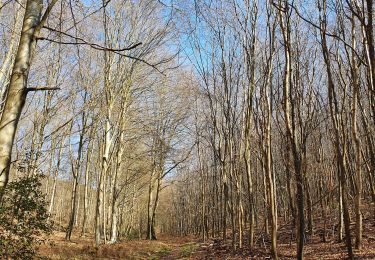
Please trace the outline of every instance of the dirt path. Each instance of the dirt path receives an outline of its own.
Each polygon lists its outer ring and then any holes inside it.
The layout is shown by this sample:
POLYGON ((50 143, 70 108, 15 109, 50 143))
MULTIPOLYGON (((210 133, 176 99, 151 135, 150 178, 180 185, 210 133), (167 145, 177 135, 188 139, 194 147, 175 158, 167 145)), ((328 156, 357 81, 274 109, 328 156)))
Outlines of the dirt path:
POLYGON ((131 259, 143 259, 147 260, 170 259, 190 259, 195 250, 200 246, 197 239, 192 237, 166 237, 161 236, 158 241, 138 240, 125 241, 115 244, 103 245, 97 248, 93 243, 93 238, 80 238, 74 235, 71 242, 64 240, 64 233, 59 232, 54 234, 51 238, 51 244, 41 246, 38 251, 41 258, 48 259, 131 259))

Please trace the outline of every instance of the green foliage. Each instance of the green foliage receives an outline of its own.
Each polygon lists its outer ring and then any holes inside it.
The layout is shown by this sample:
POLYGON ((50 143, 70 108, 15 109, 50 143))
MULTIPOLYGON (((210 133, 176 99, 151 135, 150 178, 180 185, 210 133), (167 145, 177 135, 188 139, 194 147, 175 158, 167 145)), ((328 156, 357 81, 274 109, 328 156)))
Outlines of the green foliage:
POLYGON ((168 247, 164 246, 156 253, 160 256, 163 257, 167 256, 171 253, 172 249, 168 247))
POLYGON ((186 244, 181 247, 181 256, 184 257, 190 257, 193 252, 197 249, 197 245, 195 244, 186 244))
POLYGON ((23 177, 8 184, 4 191, 2 199, 0 203, 0 259, 8 258, 15 259, 30 259, 35 255, 36 246, 46 242, 48 234, 52 233, 52 224, 49 220, 48 212, 45 207, 46 203, 45 196, 41 189, 41 181, 42 175, 38 175, 27 177, 23 177))
POLYGON ((130 229, 129 231, 124 234, 123 233, 123 237, 124 237, 129 240, 131 240, 138 239, 139 237, 139 235, 138 230, 134 229, 130 229))

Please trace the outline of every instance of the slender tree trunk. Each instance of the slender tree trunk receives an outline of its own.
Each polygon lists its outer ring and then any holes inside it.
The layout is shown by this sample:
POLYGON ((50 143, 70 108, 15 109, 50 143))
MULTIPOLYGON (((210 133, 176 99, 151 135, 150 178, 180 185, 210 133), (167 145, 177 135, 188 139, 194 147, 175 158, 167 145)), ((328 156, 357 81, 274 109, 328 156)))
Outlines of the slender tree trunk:
MULTIPOLYGON (((362 185, 361 157, 361 149, 360 140, 358 135, 357 124, 357 111, 359 88, 359 72, 356 58, 356 54, 352 51, 351 64, 353 94, 351 107, 352 127, 352 133, 354 144, 355 157, 356 187, 355 204, 356 226, 356 238, 355 245, 356 249, 361 249, 362 245, 362 218, 361 207, 362 185)), ((352 44, 354 50, 356 48, 355 29, 355 19, 353 15, 352 19, 352 44)))
MULTIPOLYGON (((99 175, 98 185, 97 192, 96 214, 95 221, 95 235, 96 245, 99 245, 101 242, 101 238, 103 238, 105 244, 107 239, 106 226, 106 184, 108 173, 110 169, 109 161, 113 138, 112 133, 113 130, 111 125, 112 121, 113 101, 113 95, 111 87, 111 71, 110 56, 108 51, 104 51, 104 78, 105 104, 106 113, 105 114, 104 140, 103 145, 103 154, 101 162, 101 171, 99 175)), ((108 44, 108 28, 107 21, 106 4, 104 0, 103 1, 103 16, 104 38, 104 45, 107 46, 108 44)))
POLYGON ((251 172, 250 155, 250 150, 245 148, 245 162, 246 172, 247 190, 249 201, 248 199, 249 213, 249 245, 251 249, 253 248, 254 244, 254 238, 255 218, 255 208, 254 201, 253 184, 251 172))
POLYGON ((113 183, 112 184, 112 195, 111 216, 111 232, 110 243, 113 243, 112 244, 117 242, 118 234, 118 195, 117 184, 118 172, 121 171, 122 167, 122 158, 124 150, 124 139, 124 129, 123 131, 124 125, 123 121, 124 123, 123 113, 121 116, 121 130, 118 147, 117 149, 116 160, 117 160, 116 164, 116 168, 114 172, 114 176, 112 176, 113 183))
POLYGON ((343 194, 341 182, 339 184, 339 212, 338 212, 339 214, 338 239, 339 242, 342 242, 344 235, 343 237, 344 222, 343 205, 343 194))
MULTIPOLYGON (((10 75, 10 71, 11 71, 15 56, 16 48, 18 41, 18 31, 19 31, 22 24, 22 20, 23 10, 24 10, 20 5, 17 9, 15 17, 15 21, 13 27, 10 39, 9 48, 3 61, 2 65, 0 69, 0 100, 2 103, 5 97, 5 96, 10 75)), ((4 105, 2 104, 0 106, 1 107, 4 105)), ((1 116, 1 111, 0 114, 1 116)))
POLYGON ((270 103, 268 104, 269 110, 268 119, 266 125, 266 138, 265 142, 266 142, 265 146, 266 150, 266 162, 265 166, 266 172, 267 188, 268 192, 269 210, 271 226, 271 252, 275 260, 278 258, 277 253, 277 217, 276 194, 274 181, 272 169, 271 142, 271 112, 270 103))
MULTIPOLYGON (((79 176, 81 165, 82 151, 84 142, 84 138, 86 131, 86 114, 84 111, 82 114, 82 128, 80 134, 79 145, 78 143, 77 159, 72 164, 73 185, 71 197, 71 210, 70 217, 65 239, 70 241, 76 219, 77 202, 78 192, 79 176)), ((86 101, 86 93, 85 96, 84 101, 86 101)), ((72 123, 73 125, 73 120, 72 123)))
POLYGON ((373 21, 373 0, 366 0, 367 14, 367 24, 364 25, 365 36, 364 39, 366 55, 367 63, 368 79, 369 101, 370 107, 372 114, 373 121, 375 124, 375 54, 374 35, 373 30, 374 26, 373 21))
MULTIPOLYGON (((313 235, 313 212, 311 194, 310 194, 311 192, 309 182, 306 175, 304 177, 305 180, 304 185, 306 193, 307 211, 307 221, 308 219, 307 227, 307 231, 310 237, 314 236, 313 235)), ((306 161, 306 157, 304 157, 305 159, 306 161)), ((306 172, 305 170, 304 172, 306 172)))
MULTIPOLYGON (((327 216, 326 215, 326 201, 323 197, 320 202, 321 212, 322 210, 323 223, 323 227, 322 242, 325 243, 327 242, 326 229, 327 216)), ((319 172, 320 177, 319 178, 319 196, 322 197, 323 195, 323 177, 321 173, 319 172)))
POLYGON ((304 196, 302 162, 301 154, 297 144, 294 119, 294 109, 290 107, 291 100, 291 90, 292 86, 291 77, 292 70, 291 49, 291 38, 290 31, 291 29, 289 11, 289 5, 287 1, 284 1, 284 5, 279 7, 284 9, 283 11, 279 10, 280 24, 283 36, 285 63, 283 85, 283 100, 284 104, 285 123, 287 136, 293 156, 294 168, 296 178, 297 192, 296 196, 297 198, 298 218, 297 233, 297 259, 301 260, 304 258, 303 253, 304 248, 305 230, 304 207, 304 196))
POLYGON ((199 169, 201 180, 201 204, 202 202, 201 209, 201 227, 203 242, 205 243, 208 237, 208 230, 206 224, 206 194, 205 190, 207 184, 205 180, 205 175, 203 166, 202 157, 200 149, 200 142, 199 137, 200 133, 198 133, 198 128, 196 125, 197 137, 197 151, 198 155, 199 169))
POLYGON ((78 179, 78 172, 72 174, 74 174, 73 180, 73 184, 71 194, 71 204, 70 215, 67 229, 65 239, 70 241, 71 240, 71 236, 72 234, 75 221, 77 205, 77 201, 78 179))
POLYGON ((153 203, 151 216, 150 227, 151 238, 152 240, 156 240, 157 239, 155 229, 156 216, 156 212, 159 202, 159 198, 161 186, 162 179, 161 176, 162 172, 160 172, 158 177, 157 180, 157 184, 155 198, 153 203))
POLYGON ((57 179, 61 162, 62 152, 62 150, 64 142, 64 138, 62 138, 61 141, 59 151, 58 149, 57 163, 54 176, 53 179, 53 185, 51 197, 49 206, 48 211, 49 215, 50 213, 51 215, 54 204, 56 191, 57 182, 57 179))
MULTIPOLYGON (((86 232, 86 228, 88 211, 88 205, 89 199, 88 194, 90 175, 90 165, 91 161, 92 147, 89 143, 88 146, 86 157, 85 179, 84 186, 84 194, 83 203, 84 201, 83 210, 83 220, 82 225, 81 236, 84 236, 86 232)), ((91 140, 93 131, 90 131, 90 133, 89 142, 92 141, 91 140)))
POLYGON ((98 188, 97 193, 96 213, 95 222, 95 234, 96 244, 99 245, 103 237, 105 241, 106 234, 104 228, 105 219, 104 212, 105 200, 104 202, 105 196, 104 197, 106 177, 109 166, 109 156, 111 144, 111 127, 109 119, 106 120, 105 129, 103 146, 103 154, 101 166, 101 170, 99 176, 98 188))
POLYGON ((342 145, 340 141, 339 125, 338 120, 339 116, 338 105, 335 89, 335 86, 332 74, 331 68, 331 64, 330 53, 327 44, 326 36, 327 16, 327 7, 326 0, 323 0, 322 6, 320 6, 320 23, 321 27, 320 31, 322 43, 321 45, 323 54, 324 61, 326 66, 327 73, 328 87, 328 94, 330 114, 334 132, 334 143, 336 152, 336 156, 338 164, 339 178, 342 190, 342 205, 345 229, 345 237, 348 254, 349 259, 354 259, 351 236, 350 227, 350 217, 347 202, 346 173, 345 150, 345 145, 342 145))
POLYGON ((228 200, 229 195, 228 192, 228 186, 227 175, 225 167, 225 163, 222 163, 221 169, 222 179, 223 194, 222 201, 223 212, 222 221, 222 233, 224 244, 227 238, 227 219, 228 205, 229 201, 228 200))
POLYGON ((154 201, 153 197, 154 183, 155 182, 154 177, 156 169, 156 165, 154 165, 150 175, 149 187, 148 192, 148 200, 147 211, 148 209, 147 218, 147 236, 146 238, 150 240, 154 240, 156 239, 155 232, 154 228, 152 224, 152 210, 154 201))
MULTIPOLYGON (((294 193, 292 189, 292 176, 290 170, 290 155, 289 148, 288 148, 285 157, 286 157, 285 162, 286 166, 287 186, 289 202, 289 206, 292 219, 292 224, 293 228, 295 227, 296 223, 296 213, 295 204, 294 193)), ((287 144, 286 143, 287 147, 289 147, 289 144, 287 144)))
MULTIPOLYGON (((270 201, 269 201, 267 181, 266 170, 265 162, 263 161, 260 163, 262 164, 263 182, 263 193, 264 207, 263 205, 264 211, 264 231, 267 235, 271 232, 269 232, 269 228, 270 210, 270 201)), ((263 146, 262 149, 264 149, 263 146)), ((264 150, 263 153, 265 153, 264 150)))

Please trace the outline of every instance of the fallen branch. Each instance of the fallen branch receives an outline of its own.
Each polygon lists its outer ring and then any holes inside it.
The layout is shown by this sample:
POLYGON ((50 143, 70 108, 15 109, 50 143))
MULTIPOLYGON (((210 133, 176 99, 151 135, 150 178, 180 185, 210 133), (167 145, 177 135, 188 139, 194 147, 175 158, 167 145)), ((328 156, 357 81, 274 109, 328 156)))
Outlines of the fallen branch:
POLYGON ((28 91, 26 92, 35 91, 44 91, 55 90, 59 90, 62 88, 58 87, 33 87, 25 89, 28 91))

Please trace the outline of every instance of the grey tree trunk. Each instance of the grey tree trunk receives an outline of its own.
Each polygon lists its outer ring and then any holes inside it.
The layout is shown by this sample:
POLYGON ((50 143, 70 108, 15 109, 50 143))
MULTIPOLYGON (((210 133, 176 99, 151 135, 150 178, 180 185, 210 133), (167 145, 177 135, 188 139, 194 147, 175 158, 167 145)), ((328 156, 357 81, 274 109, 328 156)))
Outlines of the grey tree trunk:
POLYGON ((322 49, 323 56, 326 67, 328 88, 329 110, 334 132, 334 143, 336 152, 338 167, 339 182, 342 188, 342 205, 344 225, 345 233, 345 237, 348 254, 348 259, 354 259, 354 255, 352 245, 351 233, 350 228, 350 218, 348 206, 347 193, 347 182, 346 184, 347 169, 345 153, 345 142, 342 142, 339 130, 339 124, 338 120, 341 115, 338 110, 338 103, 335 90, 335 85, 331 65, 331 60, 328 46, 326 37, 327 19, 327 5, 326 0, 324 0, 320 12, 320 22, 321 28, 320 35, 322 43, 321 45, 322 49))
POLYGON ((10 75, 15 56, 17 42, 19 38, 17 37, 17 33, 20 29, 22 22, 23 8, 20 6, 17 11, 15 17, 15 21, 10 39, 9 48, 3 61, 3 63, 0 69, 0 97, 2 102, 4 97, 5 99, 5 96, 6 90, 10 75))
POLYGON ((43 4, 43 0, 28 0, 26 3, 25 13, 22 28, 21 35, 10 80, 8 91, 0 121, 0 196, 8 181, 11 163, 11 156, 13 144, 18 123, 26 100, 27 92, 27 86, 28 76, 33 55, 35 49, 37 36, 39 35, 40 31, 48 17, 50 12, 57 1, 58 0, 52 0, 48 6, 42 17, 43 4))
POLYGON ((62 138, 60 143, 60 147, 58 152, 57 163, 54 176, 53 179, 53 185, 51 197, 49 206, 48 213, 51 214, 53 209, 55 198, 57 182, 58 172, 59 174, 59 169, 61 161, 62 153, 62 149, 64 142, 64 138, 62 138))
POLYGON ((23 23, 20 41, 17 52, 14 65, 11 76, 8 94, 5 103, 0 122, 0 189, 4 189, 8 182, 10 169, 12 148, 15 135, 19 119, 26 100, 27 92, 27 85, 28 77, 32 56, 36 43, 35 34, 40 23, 43 4, 43 0, 27 0, 26 7, 23 23))
POLYGON ((148 192, 148 204, 147 211, 148 209, 147 226, 147 235, 146 239, 152 240, 156 240, 156 237, 152 219, 153 205, 154 201, 153 197, 154 183, 155 182, 154 177, 155 173, 155 169, 153 169, 150 175, 150 180, 148 192))
MULTIPOLYGON (((111 218, 111 228, 110 243, 112 244, 117 242, 118 232, 118 205, 118 192, 117 183, 118 173, 121 169, 122 165, 122 157, 124 150, 124 145, 123 141, 124 137, 124 132, 122 131, 120 135, 120 141, 116 156, 117 160, 116 164, 116 168, 114 172, 114 176, 112 176, 112 191, 111 218)), ((123 120, 123 118, 120 119, 123 120)))
MULTIPOLYGON (((73 230, 74 224, 76 221, 77 204, 79 175, 81 163, 82 151, 84 142, 84 138, 86 127, 86 116, 85 112, 83 112, 82 117, 82 129, 80 134, 79 145, 77 153, 77 158, 75 161, 74 165, 72 165, 73 185, 71 199, 71 209, 70 218, 67 230, 65 239, 70 240, 73 230)), ((85 95, 85 99, 86 101, 86 97, 85 95)))
POLYGON ((87 221, 89 199, 88 195, 88 191, 90 176, 90 168, 92 149, 92 143, 90 142, 93 135, 93 134, 95 127, 92 127, 90 133, 89 138, 88 151, 87 149, 86 160, 85 176, 84 189, 84 194, 83 203, 84 201, 83 210, 83 220, 82 225, 81 236, 84 236, 86 231, 86 227, 87 221))

